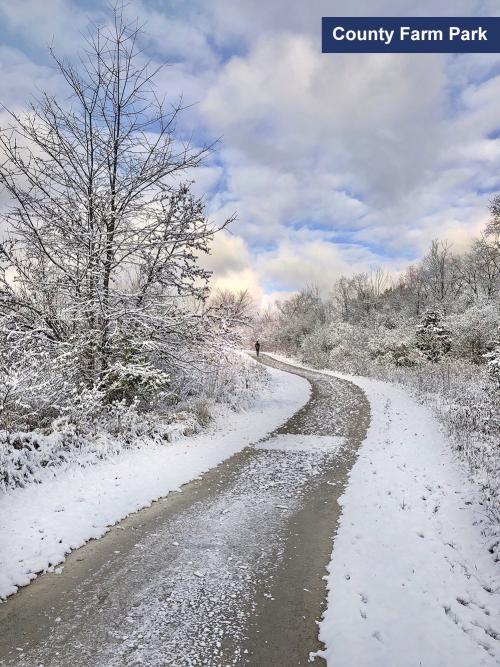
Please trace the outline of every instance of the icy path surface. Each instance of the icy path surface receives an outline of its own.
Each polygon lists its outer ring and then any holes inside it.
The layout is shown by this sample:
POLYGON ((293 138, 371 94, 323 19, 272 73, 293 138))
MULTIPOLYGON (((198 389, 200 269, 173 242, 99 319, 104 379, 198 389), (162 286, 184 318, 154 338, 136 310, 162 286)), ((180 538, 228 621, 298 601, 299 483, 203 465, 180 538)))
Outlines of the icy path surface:
POLYGON ((329 664, 339 667, 414 667, 476 667, 500 664, 500 564, 494 561, 483 533, 484 517, 478 494, 455 459, 430 410, 418 404, 403 390, 387 383, 323 371, 331 377, 348 378, 362 388, 370 401, 371 422, 367 437, 359 451, 359 457, 351 471, 347 490, 340 500, 343 509, 333 551, 328 580, 328 607, 320 628, 320 637, 327 646, 322 654, 329 664))
MULTIPOLYGON (((61 667, 136 667, 245 665, 286 667, 308 664, 309 654, 322 648, 317 636, 326 593, 324 578, 331 551, 331 538, 339 512, 338 502, 369 421, 368 405, 362 392, 349 382, 298 371, 311 379, 312 393, 309 402, 270 436, 241 452, 174 494, 126 520, 100 540, 87 545, 69 557, 61 574, 46 574, 0 607, 0 661, 2 665, 61 667)), ((286 375, 291 389, 299 379, 286 375)), ((313 663, 325 664, 319 656, 313 663)))

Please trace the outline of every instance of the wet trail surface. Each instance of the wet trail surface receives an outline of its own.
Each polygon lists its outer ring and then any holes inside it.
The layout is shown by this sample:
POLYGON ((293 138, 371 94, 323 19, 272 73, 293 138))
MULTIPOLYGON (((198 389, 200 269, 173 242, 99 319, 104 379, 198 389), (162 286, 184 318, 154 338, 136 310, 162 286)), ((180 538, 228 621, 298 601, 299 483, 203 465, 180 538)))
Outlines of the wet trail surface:
MULTIPOLYGON (((324 580, 339 511, 337 499, 342 494, 360 442, 364 439, 369 421, 369 405, 361 390, 349 382, 292 367, 262 355, 261 362, 306 377, 313 386, 309 403, 272 434, 166 498, 124 520, 100 540, 89 543, 69 556, 61 574, 45 574, 0 607, 0 665, 24 667, 134 667, 251 665, 281 667, 308 664, 309 654, 322 648, 316 634, 326 595, 324 580)), ((325 664, 319 657, 312 664, 325 664)))

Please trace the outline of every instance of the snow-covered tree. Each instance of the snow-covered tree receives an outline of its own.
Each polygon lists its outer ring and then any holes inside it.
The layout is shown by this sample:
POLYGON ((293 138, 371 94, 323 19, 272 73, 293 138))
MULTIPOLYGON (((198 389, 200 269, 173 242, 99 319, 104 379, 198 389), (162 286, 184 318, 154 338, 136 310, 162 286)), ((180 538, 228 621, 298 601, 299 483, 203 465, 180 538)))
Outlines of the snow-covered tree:
POLYGON ((256 310, 254 301, 248 290, 240 290, 235 292, 225 289, 224 290, 218 289, 211 297, 209 303, 213 320, 216 320, 219 328, 224 331, 223 338, 232 340, 237 344, 242 342, 244 338, 249 332, 249 328, 256 318, 256 310))
POLYGON ((487 360, 488 373, 491 379, 496 386, 499 391, 500 389, 500 340, 496 342, 494 348, 491 352, 485 354, 484 356, 487 360))
POLYGON ((325 322, 325 305, 316 287, 307 287, 299 293, 294 295, 285 301, 277 303, 277 311, 276 324, 274 333, 279 346, 288 351, 297 350, 300 346, 303 338, 325 322))
POLYGON ((417 349, 428 359, 434 362, 437 361, 449 352, 451 348, 451 341, 450 332, 441 325, 440 320, 440 314, 436 311, 429 311, 423 316, 421 324, 418 325, 415 338, 417 349))
POLYGON ((484 354, 491 350, 491 346, 496 337, 500 315, 498 305, 488 300, 481 300, 473 303, 462 312, 446 317, 446 327, 452 331, 452 353, 455 358, 466 359, 476 364, 484 364, 484 354))
POLYGON ((87 384, 102 383, 114 393, 131 376, 139 387, 152 378, 154 366, 167 373, 187 367, 211 334, 210 313, 203 304, 208 294, 209 273, 198 264, 199 255, 209 252, 209 244, 216 229, 206 219, 202 200, 191 193, 186 177, 203 160, 209 149, 182 142, 175 130, 181 104, 169 106, 156 94, 154 81, 158 70, 143 60, 138 44, 140 32, 136 25, 126 23, 120 12, 115 10, 111 26, 88 37, 87 48, 76 65, 51 55, 68 88, 68 96, 58 99, 44 92, 25 113, 9 111, 9 123, 0 130, 0 148, 4 156, 0 166, 0 182, 11 197, 12 205, 2 220, 10 234, 0 247, 0 333, 4 347, 22 334, 25 350, 41 351, 54 359, 72 349, 80 378, 87 384))
POLYGON ((491 216, 488 224, 486 229, 486 233, 495 243, 500 248, 500 195, 497 194, 491 202, 490 207, 490 212, 491 216))
POLYGON ((455 257, 452 253, 450 245, 446 242, 434 240, 428 252, 423 259, 421 265, 424 284, 430 308, 436 308, 445 313, 450 309, 455 299, 460 295, 462 288, 462 281, 459 273, 456 269, 455 257))
POLYGON ((485 299, 492 299, 500 290, 500 245, 498 248, 487 233, 474 241, 470 250, 459 257, 455 258, 455 266, 463 285, 462 291, 466 301, 466 306, 472 302, 476 302, 485 299))

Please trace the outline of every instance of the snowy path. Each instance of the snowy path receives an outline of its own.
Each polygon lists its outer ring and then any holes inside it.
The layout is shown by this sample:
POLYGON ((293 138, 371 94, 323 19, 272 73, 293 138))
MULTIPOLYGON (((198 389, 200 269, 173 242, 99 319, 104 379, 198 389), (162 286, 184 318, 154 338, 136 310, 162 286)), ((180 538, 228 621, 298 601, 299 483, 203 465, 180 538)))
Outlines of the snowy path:
POLYGON ((17 587, 26 585, 41 572, 51 570, 63 563, 67 554, 93 539, 100 538, 117 522, 191 481, 250 444, 270 433, 306 403, 310 394, 310 385, 306 380, 270 368, 270 380, 247 410, 237 412, 222 408, 211 427, 198 435, 167 444, 142 444, 96 464, 81 468, 76 463, 69 468, 62 468, 55 477, 48 472, 43 484, 32 484, 0 495, 0 599, 15 593, 17 587))
POLYGON ((324 371, 326 376, 348 378, 364 390, 370 402, 371 420, 369 431, 350 474, 348 487, 341 500, 342 514, 334 545, 328 580, 328 609, 320 627, 320 637, 327 646, 323 654, 329 664, 341 667, 478 667, 500 665, 500 568, 488 547, 498 541, 485 517, 479 494, 469 481, 462 467, 456 460, 430 409, 418 404, 402 389, 388 383, 324 371))
MULTIPOLYGON (((61 574, 45 574, 0 607, 0 659, 2 665, 58 667, 101 667, 227 665, 237 664, 287 666, 308 664, 309 653, 320 649, 317 623, 323 610, 326 593, 324 577, 331 552, 331 538, 339 512, 338 498, 342 493, 358 447, 365 437, 370 413, 363 393, 353 383, 297 370, 297 374, 312 378, 313 391, 309 402, 266 440, 236 455, 151 508, 129 517, 100 540, 88 544, 69 557, 61 574)), ((314 663, 325 663, 319 656, 314 663)))
POLYGON ((301 369, 264 357, 264 362, 308 378, 313 387, 309 402, 266 439, 235 455, 150 508, 129 517, 100 540, 89 543, 69 557, 61 575, 46 574, 0 607, 0 664, 9 667, 134 667, 252 665, 256 667, 290 667, 312 663, 348 667, 485 667, 500 664, 500 572, 489 551, 479 497, 453 456, 431 413, 395 386, 369 379, 301 369))

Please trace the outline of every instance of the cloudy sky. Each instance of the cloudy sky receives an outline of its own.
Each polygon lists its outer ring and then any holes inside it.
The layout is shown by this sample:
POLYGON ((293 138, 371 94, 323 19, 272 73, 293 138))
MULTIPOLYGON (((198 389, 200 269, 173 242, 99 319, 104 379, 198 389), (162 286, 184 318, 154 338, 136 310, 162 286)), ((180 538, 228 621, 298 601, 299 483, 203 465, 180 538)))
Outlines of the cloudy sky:
MULTIPOLYGON (((489 198, 500 189, 500 55, 366 54, 321 54, 321 16, 426 15, 485 16, 500 15, 498 0, 412 0, 130 0, 126 11, 144 23, 143 45, 148 56, 158 63, 169 63, 159 78, 159 87, 174 100, 181 91, 189 107, 179 128, 201 142, 222 138, 216 156, 197 173, 197 190, 206 193, 208 212, 219 221, 236 211, 239 220, 216 240, 209 263, 218 285, 225 287, 248 287, 263 304, 313 282, 326 291, 337 276, 382 265, 395 272, 422 255, 432 237, 448 238, 459 249, 484 225, 489 198)), ((90 21, 102 22, 107 6, 100 0, 0 0, 0 101, 8 107, 21 108, 36 87, 59 91, 59 84, 46 52, 51 41, 60 53, 71 58, 77 51, 90 21)))

